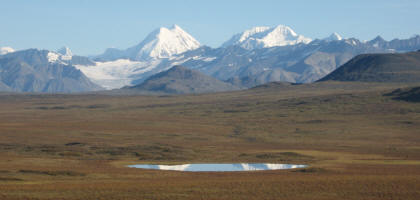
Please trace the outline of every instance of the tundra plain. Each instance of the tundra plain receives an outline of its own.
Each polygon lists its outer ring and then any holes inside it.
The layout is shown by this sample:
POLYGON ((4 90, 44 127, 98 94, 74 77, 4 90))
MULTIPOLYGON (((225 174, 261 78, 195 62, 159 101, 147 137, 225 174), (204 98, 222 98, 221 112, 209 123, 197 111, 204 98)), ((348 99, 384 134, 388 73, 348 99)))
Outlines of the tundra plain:
POLYGON ((86 199, 279 199, 355 199, 383 200, 388 199, 420 200, 420 103, 397 100, 387 94, 398 88, 408 87, 408 84, 340 82, 324 82, 311 84, 293 85, 273 83, 248 90, 234 92, 194 95, 143 96, 135 95, 76 94, 70 95, 50 94, 18 94, 4 93, 0 95, 0 199, 8 200, 35 199, 86 199), (146 164, 216 163, 244 162, 308 164, 308 168, 300 169, 247 172, 185 172, 146 170, 127 168, 129 164, 146 164))

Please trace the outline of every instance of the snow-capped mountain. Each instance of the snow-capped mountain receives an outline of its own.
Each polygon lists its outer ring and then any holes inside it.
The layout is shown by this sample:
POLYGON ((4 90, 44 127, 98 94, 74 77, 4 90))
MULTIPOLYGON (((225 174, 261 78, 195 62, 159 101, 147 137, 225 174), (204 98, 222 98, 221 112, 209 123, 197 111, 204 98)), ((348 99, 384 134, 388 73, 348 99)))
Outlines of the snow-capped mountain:
MULTIPOLYGON (((176 65, 182 65, 190 69, 196 70, 213 77, 233 84, 241 88, 247 88, 273 81, 283 81, 301 83, 313 82, 325 76, 357 55, 367 53, 383 53, 416 51, 420 49, 420 36, 417 35, 408 39, 395 39, 389 42, 379 37, 370 41, 362 42, 355 38, 344 39, 339 35, 335 33, 324 39, 311 40, 295 33, 291 28, 285 26, 269 27, 257 27, 234 36, 220 48, 213 48, 202 46, 190 35, 176 25, 170 28, 161 28, 151 33, 139 44, 125 50, 109 49, 103 54, 92 59, 85 57, 74 55, 69 48, 65 47, 55 51, 33 50, 18 54, 10 53, 0 56, 3 61, 0 80, 0 90, 19 91, 79 91, 94 90, 99 85, 107 89, 112 89, 141 84, 150 77, 160 72, 165 71, 176 65), (78 75, 79 79, 84 81, 83 86, 76 88, 63 84, 68 81, 75 85, 75 80, 66 79, 74 73, 78 75), (12 58, 9 56, 17 56, 16 61, 30 61, 36 64, 14 65, 3 58, 12 58), (25 71, 24 78, 5 73, 14 67, 25 71), (36 76, 36 82, 31 82, 23 88, 19 84, 23 81, 32 81, 26 78, 36 76), (48 87, 38 83, 48 83, 53 76, 58 77, 48 87), (93 83, 84 80, 85 74, 93 83), (36 70, 48 70, 43 73, 36 70), (35 61, 29 56, 35 56, 35 61), (59 77, 67 77, 63 80, 59 77)), ((12 52, 12 48, 2 48, 6 52, 12 52)))
POLYGON ((3 54, 11 53, 15 51, 13 48, 9 47, 0 47, 0 55, 5 55, 3 54))
POLYGON ((193 37, 177 25, 175 25, 170 28, 161 27, 152 32, 141 42, 137 45, 129 48, 125 50, 111 49, 107 49, 105 53, 94 58, 95 60, 102 61, 107 61, 121 59, 129 59, 135 61, 144 61, 152 59, 159 59, 168 58, 174 55, 183 53, 187 51, 196 49, 201 46, 199 42, 193 37))
POLYGON ((159 28, 151 33, 138 45, 128 49, 127 50, 128 55, 135 60, 139 60, 151 58, 168 58, 173 55, 182 53, 200 47, 200 43, 193 37, 178 26, 175 25, 169 29, 164 27, 159 28))
POLYGON ((154 74, 170 69, 173 65, 182 65, 188 68, 196 70, 220 80, 227 81, 243 88, 251 87, 273 81, 282 81, 302 83, 313 82, 323 77, 355 56, 364 53, 376 53, 405 52, 420 49, 420 35, 406 40, 381 41, 377 39, 366 42, 362 42, 354 38, 343 39, 339 34, 335 33, 326 38, 313 40, 297 34, 290 28, 282 25, 275 27, 257 27, 234 36, 220 48, 213 48, 202 46, 187 33, 177 26, 170 28, 160 28, 153 32, 139 44, 125 50, 109 49, 103 54, 95 58, 94 67, 83 64, 74 65, 95 83, 107 89, 112 89, 136 85, 141 83, 154 74))
POLYGON ((124 50, 114 49, 116 48, 107 49, 104 54, 92 58, 96 61, 96 66, 88 66, 81 64, 75 66, 88 76, 94 82, 108 89, 120 88, 126 86, 133 85, 132 81, 157 73, 164 70, 167 70, 170 66, 162 68, 156 68, 160 63, 166 60, 171 59, 177 55, 199 48, 202 45, 193 37, 177 25, 174 25, 169 28, 162 27, 152 32, 141 42, 137 45, 124 50))
POLYGON ((249 50, 254 49, 271 47, 280 46, 295 45, 301 43, 307 44, 313 40, 305 37, 303 35, 299 35, 293 31, 289 26, 279 25, 275 27, 255 27, 235 35, 229 40, 222 45, 222 47, 226 47, 230 46, 237 45, 249 50))
POLYGON ((79 65, 90 66, 95 65, 95 62, 94 62, 90 59, 88 57, 73 55, 72 51, 67 47, 63 47, 55 51, 48 51, 47 57, 49 62, 54 63, 66 64, 73 65, 79 65))
POLYGON ((63 47, 59 49, 58 48, 57 53, 61 54, 64 59, 70 60, 73 56, 73 54, 71 50, 67 47, 63 47))
POLYGON ((324 38, 323 40, 328 42, 333 41, 338 41, 343 40, 343 37, 337 33, 333 33, 328 37, 324 38))
POLYGON ((49 51, 47 55, 48 59, 48 61, 53 63, 54 62, 66 64, 73 59, 73 55, 71 51, 68 47, 63 47, 55 51, 49 51))
POLYGON ((71 64, 72 60, 63 60, 59 57, 63 56, 58 53, 46 50, 29 49, 27 50, 18 51, 0 56, 0 85, 3 89, 0 88, 0 90, 6 91, 27 92, 46 92, 50 93, 61 92, 69 93, 74 92, 83 92, 103 89, 103 88, 91 82, 81 71, 77 69, 71 64))

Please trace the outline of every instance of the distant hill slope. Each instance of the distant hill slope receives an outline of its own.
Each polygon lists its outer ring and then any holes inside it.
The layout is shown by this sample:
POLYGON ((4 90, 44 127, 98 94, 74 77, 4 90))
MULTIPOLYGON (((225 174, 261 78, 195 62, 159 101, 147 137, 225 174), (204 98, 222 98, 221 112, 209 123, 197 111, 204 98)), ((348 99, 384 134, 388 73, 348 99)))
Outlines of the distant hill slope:
POLYGON ((410 53, 380 54, 365 54, 357 56, 328 75, 319 81, 326 81, 330 80, 339 81, 351 81, 374 82, 420 82, 420 52, 408 52, 410 53))
POLYGON ((79 70, 72 65, 61 60, 58 54, 46 50, 28 49, 30 50, 19 51, 0 56, 0 90, 3 91, 28 92, 46 92, 50 93, 61 92, 66 93, 91 91, 103 89, 101 87, 93 83, 79 70))
POLYGON ((225 91, 238 90, 239 88, 230 84, 209 76, 197 71, 193 70, 180 66, 175 66, 170 69, 166 71, 161 72, 152 76, 146 80, 141 84, 127 88, 130 89, 134 89, 140 91, 160 93, 181 94, 204 93, 218 92, 225 91))
POLYGON ((392 92, 388 94, 385 95, 387 96, 392 96, 394 99, 407 101, 412 102, 420 102, 420 87, 410 87, 412 88, 399 89, 395 90, 392 92))
POLYGON ((0 81, 0 91, 4 92, 5 91, 11 91, 10 87, 7 86, 7 85, 0 81))

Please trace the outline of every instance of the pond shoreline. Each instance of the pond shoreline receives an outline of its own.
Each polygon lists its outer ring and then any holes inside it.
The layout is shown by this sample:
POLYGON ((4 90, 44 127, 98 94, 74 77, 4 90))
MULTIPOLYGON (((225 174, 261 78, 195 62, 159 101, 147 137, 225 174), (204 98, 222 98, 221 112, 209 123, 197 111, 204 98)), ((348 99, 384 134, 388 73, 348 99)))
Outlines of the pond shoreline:
POLYGON ((171 165, 158 165, 148 164, 128 165, 127 167, 133 168, 162 170, 177 171, 201 172, 224 172, 245 171, 254 171, 275 170, 294 169, 299 168, 303 168, 308 167, 308 165, 288 164, 259 163, 217 163, 201 163, 199 164, 193 164, 171 165))

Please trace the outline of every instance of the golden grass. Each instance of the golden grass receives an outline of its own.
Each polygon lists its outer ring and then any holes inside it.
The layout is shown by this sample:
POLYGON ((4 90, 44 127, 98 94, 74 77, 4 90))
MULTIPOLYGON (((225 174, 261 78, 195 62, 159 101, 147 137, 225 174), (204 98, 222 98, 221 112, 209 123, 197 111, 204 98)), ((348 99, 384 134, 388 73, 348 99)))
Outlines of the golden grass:
POLYGON ((401 85, 356 83, 319 83, 311 85, 287 86, 275 86, 231 93, 179 96, 148 96, 62 95, 0 95, 0 199, 379 199, 420 199, 420 104, 396 101, 381 94, 401 85), (259 172, 197 173, 145 170, 126 168, 127 164, 150 163, 178 164, 185 163, 232 162, 259 162, 309 164, 309 169, 259 172))

